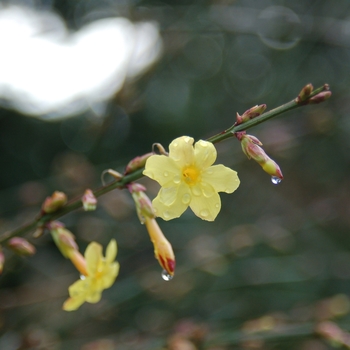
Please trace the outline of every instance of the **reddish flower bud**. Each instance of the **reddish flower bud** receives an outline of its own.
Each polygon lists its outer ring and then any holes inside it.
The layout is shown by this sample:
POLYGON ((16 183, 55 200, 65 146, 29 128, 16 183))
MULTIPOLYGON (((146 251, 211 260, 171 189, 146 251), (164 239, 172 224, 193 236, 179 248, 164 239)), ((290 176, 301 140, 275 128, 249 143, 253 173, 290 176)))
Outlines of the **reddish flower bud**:
MULTIPOLYGON (((247 155, 248 159, 252 159, 256 161, 263 169, 267 173, 273 177, 271 178, 282 180, 283 176, 280 168, 276 162, 271 159, 259 145, 262 145, 260 141, 255 137, 251 135, 248 135, 241 133, 238 138, 241 142, 243 152, 247 155)), ((275 180, 274 183, 278 183, 281 181, 275 180)))
POLYGON ((3 271, 5 260, 5 256, 2 250, 1 245, 0 248, 0 275, 3 271))
POLYGON ((93 193, 90 189, 86 189, 86 190, 82 198, 83 207, 85 211, 92 211, 96 209, 97 200, 93 193))
POLYGON ((129 190, 135 203, 137 214, 139 218, 141 223, 144 223, 147 217, 152 218, 156 217, 155 216, 151 200, 148 197, 145 193, 145 187, 142 185, 136 183, 132 183, 127 185, 127 187, 129 190))
POLYGON ((308 85, 304 86, 298 95, 297 99, 296 97, 296 102, 299 103, 306 100, 309 97, 313 90, 313 85, 311 84, 306 84, 308 85))
POLYGON ((243 123, 260 115, 264 112, 267 106, 265 105, 267 104, 263 104, 261 105, 257 105, 245 111, 241 117, 238 113, 236 114, 237 120, 236 125, 243 123))
POLYGON ((57 191, 55 191, 52 195, 51 197, 47 197, 42 206, 42 209, 43 213, 48 213, 46 214, 52 213, 56 211, 62 207, 67 203, 67 197, 65 193, 57 191))
POLYGON ((145 222, 150 238, 154 246, 154 251, 155 257, 158 261, 161 266, 166 272, 163 276, 164 279, 170 279, 173 277, 175 270, 175 256, 171 245, 165 237, 162 232, 155 219, 153 218, 146 217, 145 222))
POLYGON ((125 170, 125 174, 128 174, 136 170, 144 167, 147 160, 150 156, 154 154, 153 152, 149 153, 136 157, 130 161, 127 165, 125 170))
POLYGON ((74 251, 78 251, 78 247, 75 241, 75 237, 69 230, 65 228, 63 224, 57 221, 54 221, 48 224, 48 228, 55 243, 65 258, 70 258, 74 251))
POLYGON ((316 104, 324 102, 326 100, 331 97, 332 93, 331 91, 323 91, 318 94, 310 98, 307 102, 309 104, 316 104))
POLYGON ((12 237, 8 242, 8 247, 16 253, 16 254, 24 256, 31 256, 35 254, 36 250, 34 246, 25 239, 21 237, 12 237))

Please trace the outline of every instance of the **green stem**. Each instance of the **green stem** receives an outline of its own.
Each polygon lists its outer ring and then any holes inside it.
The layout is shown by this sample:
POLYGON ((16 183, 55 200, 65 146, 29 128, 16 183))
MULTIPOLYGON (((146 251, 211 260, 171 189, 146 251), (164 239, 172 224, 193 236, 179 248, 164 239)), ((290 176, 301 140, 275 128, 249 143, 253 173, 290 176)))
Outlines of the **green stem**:
MULTIPOLYGON (((276 108, 266 112, 257 117, 238 125, 234 125, 221 133, 209 138, 208 141, 213 143, 217 143, 234 136, 234 133, 248 129, 266 121, 283 113, 307 104, 307 100, 321 92, 328 90, 328 85, 325 85, 314 90, 306 100, 300 103, 293 100, 276 108)), ((71 201, 61 209, 51 214, 47 214, 39 217, 32 221, 12 231, 6 232, 0 236, 0 244, 5 242, 11 238, 17 236, 22 236, 38 227, 42 226, 46 223, 59 218, 73 211, 82 207, 82 202, 80 197, 71 201)), ((143 177, 143 168, 142 168, 124 176, 121 180, 115 181, 94 191, 94 195, 98 197, 117 188, 123 188, 127 184, 137 180, 143 177)))

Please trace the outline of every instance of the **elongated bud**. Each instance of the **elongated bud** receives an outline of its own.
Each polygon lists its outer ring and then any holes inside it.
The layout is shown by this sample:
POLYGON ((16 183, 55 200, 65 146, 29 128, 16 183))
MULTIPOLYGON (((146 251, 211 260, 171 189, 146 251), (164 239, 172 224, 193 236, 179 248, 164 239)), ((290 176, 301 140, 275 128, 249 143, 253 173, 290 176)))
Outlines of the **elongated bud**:
POLYGON ((317 326, 315 330, 317 334, 318 334, 325 339, 332 342, 333 345, 337 347, 344 346, 349 349, 350 345, 350 337, 348 332, 346 332, 339 327, 336 323, 329 321, 325 321, 323 322, 322 322, 317 326))
POLYGON ((283 175, 280 168, 276 162, 270 158, 260 146, 261 142, 255 137, 251 135, 247 135, 243 133, 239 135, 238 139, 240 139, 243 152, 247 155, 248 159, 252 159, 256 161, 263 169, 263 170, 274 178, 283 179, 283 175))
POLYGON ((31 256, 35 254, 36 250, 34 246, 25 239, 21 237, 12 237, 8 242, 8 247, 17 254, 19 255, 26 256, 31 256))
POLYGON ((90 189, 86 189, 86 190, 82 198, 83 207, 85 211, 92 211, 96 209, 97 201, 97 200, 93 193, 90 189))
POLYGON ((3 252, 1 245, 0 247, 0 275, 3 271, 3 270, 5 262, 5 256, 3 252))
POLYGON ((51 222, 47 225, 50 232, 56 245, 64 257, 71 260, 71 261, 80 273, 86 276, 88 274, 85 259, 79 251, 77 245, 75 241, 75 237, 69 230, 65 228, 63 224, 57 221, 53 221, 55 222, 51 222))
POLYGON ((128 174, 136 170, 144 167, 147 160, 150 156, 155 155, 153 154, 155 153, 152 152, 139 156, 131 160, 127 165, 125 170, 125 174, 128 174))
POLYGON ((175 256, 171 245, 167 239, 166 239, 156 221, 155 218, 146 217, 145 222, 146 227, 148 231, 150 238, 154 246, 154 251, 155 257, 158 261, 161 267, 172 277, 175 271, 175 256))
POLYGON ((127 185, 127 187, 129 190, 135 203, 136 211, 141 223, 144 223, 147 217, 152 218, 156 217, 155 216, 151 200, 149 198, 145 193, 146 188, 142 185, 137 183, 132 183, 127 185))
POLYGON ((47 197, 42 206, 42 212, 47 214, 52 213, 56 211, 62 207, 67 203, 67 197, 65 193, 57 191, 56 191, 49 197, 47 197))
POLYGON ((237 120, 236 125, 238 125, 256 117, 262 114, 265 110, 267 106, 265 105, 267 104, 263 104, 261 105, 257 105, 245 111, 241 117, 237 112, 236 116, 237 120))
POLYGON ((332 93, 331 91, 324 91, 310 98, 307 102, 309 104, 316 104, 324 102, 326 100, 331 97, 332 93))
POLYGON ((73 253, 73 251, 78 250, 78 247, 75 241, 75 237, 69 230, 65 228, 63 224, 57 221, 53 221, 48 224, 48 228, 50 231, 52 237, 56 245, 62 254, 65 258, 70 258, 70 257, 73 253))
POLYGON ((299 103, 306 100, 309 97, 313 90, 313 86, 312 84, 308 84, 304 86, 298 95, 296 99, 296 102, 299 103))

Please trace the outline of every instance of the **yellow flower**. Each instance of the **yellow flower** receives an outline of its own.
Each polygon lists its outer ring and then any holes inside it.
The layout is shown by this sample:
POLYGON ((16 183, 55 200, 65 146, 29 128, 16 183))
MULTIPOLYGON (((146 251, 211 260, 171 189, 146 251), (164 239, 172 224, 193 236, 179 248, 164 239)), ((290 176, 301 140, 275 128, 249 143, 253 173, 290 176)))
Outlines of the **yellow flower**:
POLYGON ((218 192, 222 192, 231 193, 236 190, 240 182, 236 172, 222 165, 216 165, 212 166, 216 159, 217 153, 213 144, 206 141, 200 140, 193 146, 194 139, 185 135, 172 141, 169 147, 169 157, 162 155, 153 155, 147 161, 143 174, 158 182, 162 187, 157 196, 153 201, 153 206, 157 216, 161 217, 165 220, 170 220, 179 217, 186 209, 189 206, 196 215, 204 220, 213 221, 219 212, 221 207, 221 202, 218 192))
POLYGON ((81 279, 72 284, 69 288, 69 292, 70 298, 66 300, 63 306, 63 310, 70 311, 75 310, 81 306, 84 302, 97 303, 101 298, 101 294, 103 290, 109 288, 114 283, 119 271, 119 263, 114 261, 117 254, 117 245, 115 240, 113 238, 108 245, 106 251, 106 258, 102 254, 102 246, 95 242, 91 242, 86 249, 85 255, 87 275, 81 277, 81 279))

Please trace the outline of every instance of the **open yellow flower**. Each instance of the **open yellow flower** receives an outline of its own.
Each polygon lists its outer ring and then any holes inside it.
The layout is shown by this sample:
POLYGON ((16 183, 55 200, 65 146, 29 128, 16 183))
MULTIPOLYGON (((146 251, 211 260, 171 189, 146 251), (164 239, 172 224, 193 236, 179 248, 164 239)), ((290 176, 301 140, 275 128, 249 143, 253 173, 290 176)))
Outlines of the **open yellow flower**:
POLYGON ((218 214, 221 208, 221 201, 218 192, 222 192, 231 193, 236 190, 240 182, 236 172, 222 165, 211 165, 216 161, 217 153, 213 144, 207 141, 200 140, 193 146, 194 139, 187 136, 182 136, 172 141, 169 147, 169 157, 162 155, 154 155, 148 158, 143 174, 158 182, 162 187, 157 196, 152 202, 156 215, 166 220, 170 220, 179 217, 186 209, 189 206, 196 215, 204 220, 213 221, 218 214))
POLYGON ((86 262, 87 275, 81 277, 81 279, 72 284, 69 288, 69 292, 70 298, 66 300, 62 308, 67 311, 73 311, 80 307, 84 302, 97 303, 101 298, 102 291, 112 286, 119 272, 119 263, 115 261, 117 253, 117 246, 116 242, 113 238, 108 245, 106 251, 106 258, 102 254, 102 246, 95 242, 91 242, 88 246, 84 254, 86 262))

